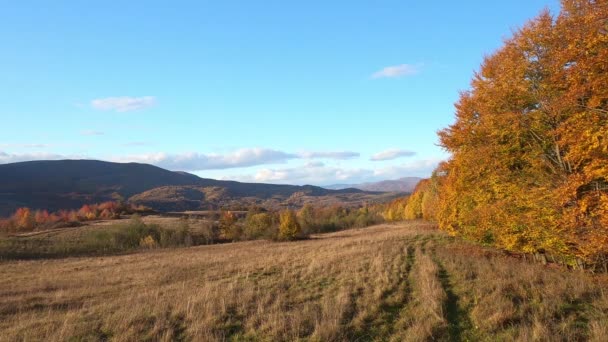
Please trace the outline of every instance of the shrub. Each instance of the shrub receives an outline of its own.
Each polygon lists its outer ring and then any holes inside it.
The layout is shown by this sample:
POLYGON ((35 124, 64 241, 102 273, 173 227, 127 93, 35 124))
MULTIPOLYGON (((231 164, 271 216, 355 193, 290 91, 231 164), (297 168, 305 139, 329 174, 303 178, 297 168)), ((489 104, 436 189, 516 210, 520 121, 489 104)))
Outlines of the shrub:
POLYGON ((299 237, 301 233, 301 229, 300 225, 297 220, 296 216, 294 212, 290 210, 286 210, 281 212, 279 216, 280 221, 278 239, 281 240, 294 240, 299 237))
POLYGON ((160 237, 159 242, 160 246, 165 247, 190 246, 194 243, 190 232, 189 224, 186 220, 182 220, 179 227, 175 229, 168 229, 164 228, 160 229, 160 237))
POLYGON ((149 235, 144 238, 141 238, 139 244, 140 247, 148 249, 152 249, 157 247, 157 244, 155 239, 150 235, 149 235))
POLYGON ((85 234, 82 241, 77 248, 84 252, 97 253, 126 251, 141 248, 149 249, 159 247, 165 248, 169 247, 190 246, 193 244, 193 239, 186 222, 176 229, 161 227, 155 224, 145 224, 136 214, 130 221, 130 222, 106 228, 93 230, 85 234))
POLYGON ((212 244, 216 242, 220 237, 220 233, 218 225, 213 222, 207 221, 203 221, 200 225, 196 236, 192 236, 193 240, 193 244, 212 244))
POLYGON ((34 216, 29 208, 25 207, 23 208, 19 208, 15 213, 12 218, 14 222, 17 229, 22 230, 30 230, 34 228, 36 223, 34 216))
POLYGON ((241 227, 237 226, 237 217, 233 212, 229 211, 225 211, 220 214, 219 224, 219 228, 223 238, 229 240, 238 240, 242 233, 241 227))
POLYGON ((271 236, 273 225, 273 221, 271 215, 267 213, 256 213, 258 214, 248 215, 244 231, 244 239, 256 239, 271 236))

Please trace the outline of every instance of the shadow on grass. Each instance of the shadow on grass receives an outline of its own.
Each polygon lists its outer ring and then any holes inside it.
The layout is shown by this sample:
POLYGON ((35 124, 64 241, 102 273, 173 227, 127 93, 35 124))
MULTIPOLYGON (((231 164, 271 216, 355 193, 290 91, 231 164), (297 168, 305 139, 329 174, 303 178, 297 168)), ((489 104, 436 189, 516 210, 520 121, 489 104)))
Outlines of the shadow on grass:
POLYGON ((384 291, 381 297, 382 301, 379 305, 380 312, 374 317, 366 317, 363 323, 363 329, 356 331, 351 331, 349 335, 349 340, 358 341, 384 341, 389 340, 390 336, 394 333, 396 323, 406 309, 412 298, 412 291, 410 275, 412 269, 415 262, 415 249, 412 243, 407 248, 407 255, 404 259, 403 265, 400 272, 399 282, 395 286, 384 291), (399 291, 402 292, 400 300, 392 301, 388 300, 399 291))
POLYGON ((466 310, 459 305, 459 296, 454 292, 449 273, 447 271, 440 261, 435 260, 438 270, 437 276, 442 287, 446 294, 446 299, 443 305, 448 323, 448 327, 447 332, 449 341, 458 341, 471 340, 472 336, 469 336, 473 329, 473 325, 470 319, 469 314, 466 310))

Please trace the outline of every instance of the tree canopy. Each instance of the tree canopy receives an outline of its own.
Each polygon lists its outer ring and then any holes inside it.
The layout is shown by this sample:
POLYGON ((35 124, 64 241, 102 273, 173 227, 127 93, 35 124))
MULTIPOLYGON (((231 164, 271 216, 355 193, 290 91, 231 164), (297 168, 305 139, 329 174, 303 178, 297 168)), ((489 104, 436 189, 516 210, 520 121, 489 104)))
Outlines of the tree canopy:
MULTIPOLYGON (((494 244, 507 249, 528 252, 546 252, 565 257, 580 258, 591 264, 604 263, 608 254, 608 0, 563 0, 561 12, 555 18, 546 10, 521 28, 495 53, 486 57, 479 70, 474 76, 469 90, 462 92, 456 106, 456 122, 439 132, 440 143, 453 157, 436 171, 434 193, 426 197, 436 203, 426 203, 427 208, 436 208, 431 215, 444 230, 475 240, 494 244)), ((414 194, 418 207, 408 209, 415 215, 421 215, 422 194, 414 194)), ((432 188, 426 183, 420 191, 432 188)))

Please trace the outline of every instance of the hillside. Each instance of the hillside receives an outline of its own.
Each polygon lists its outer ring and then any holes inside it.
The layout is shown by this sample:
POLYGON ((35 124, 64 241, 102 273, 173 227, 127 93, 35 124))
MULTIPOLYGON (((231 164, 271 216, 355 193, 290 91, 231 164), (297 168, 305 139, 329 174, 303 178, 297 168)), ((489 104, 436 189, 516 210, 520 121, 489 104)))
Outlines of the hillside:
POLYGON ((394 192, 411 193, 422 178, 416 177, 404 177, 394 180, 385 180, 377 182, 370 182, 358 184, 337 184, 325 186, 323 188, 335 190, 348 189, 357 189, 365 191, 388 192, 394 192))
POLYGON ((138 340, 171 341, 457 341, 584 341, 603 341, 608 331, 608 298, 605 291, 606 279, 585 273, 551 268, 514 258, 492 249, 479 247, 448 236, 429 224, 415 221, 318 235, 308 240, 286 243, 258 241, 186 248, 160 249, 119 256, 87 257, 31 261, 5 261, 0 264, 0 329, 3 340, 80 341, 119 341, 138 340))
POLYGON ((0 165, 0 216, 6 216, 21 206, 52 210, 78 208, 84 204, 122 199, 138 204, 143 204, 157 210, 190 210, 216 208, 227 205, 233 206, 255 204, 265 204, 277 206, 303 204, 297 201, 286 202, 294 197, 321 198, 339 203, 356 203, 363 200, 385 199, 387 195, 370 193, 355 189, 349 189, 336 191, 308 185, 304 186, 282 185, 225 181, 201 178, 184 172, 173 172, 152 165, 133 163, 115 163, 91 160, 61 160, 59 161, 33 161, 0 165))

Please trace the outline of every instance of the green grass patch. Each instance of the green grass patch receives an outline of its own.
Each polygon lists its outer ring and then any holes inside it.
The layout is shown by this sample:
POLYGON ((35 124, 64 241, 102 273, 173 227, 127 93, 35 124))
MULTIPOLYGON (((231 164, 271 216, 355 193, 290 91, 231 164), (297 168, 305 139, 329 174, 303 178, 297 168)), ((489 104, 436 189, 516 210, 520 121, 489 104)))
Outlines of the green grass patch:
POLYGON ((26 237, 22 236, 4 237, 0 239, 0 259, 22 259, 59 258, 76 256, 119 254, 137 250, 146 249, 180 247, 191 246, 199 239, 192 235, 186 222, 183 222, 175 228, 165 228, 155 224, 147 224, 137 217, 126 223, 109 226, 74 228, 69 231, 57 234, 47 234, 26 237))

